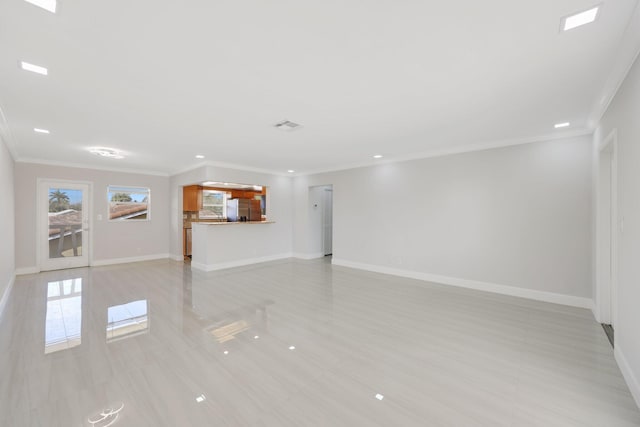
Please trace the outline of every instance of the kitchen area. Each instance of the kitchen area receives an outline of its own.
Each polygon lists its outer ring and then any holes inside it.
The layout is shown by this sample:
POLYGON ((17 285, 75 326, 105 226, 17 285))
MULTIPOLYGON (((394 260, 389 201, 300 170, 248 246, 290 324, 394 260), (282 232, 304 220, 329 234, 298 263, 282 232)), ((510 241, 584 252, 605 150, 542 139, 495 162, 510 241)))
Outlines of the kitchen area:
POLYGON ((212 181, 205 182, 183 186, 183 255, 185 261, 190 262, 193 256, 193 230, 195 225, 222 226, 268 224, 266 215, 267 195, 267 187, 262 185, 236 183, 212 181))

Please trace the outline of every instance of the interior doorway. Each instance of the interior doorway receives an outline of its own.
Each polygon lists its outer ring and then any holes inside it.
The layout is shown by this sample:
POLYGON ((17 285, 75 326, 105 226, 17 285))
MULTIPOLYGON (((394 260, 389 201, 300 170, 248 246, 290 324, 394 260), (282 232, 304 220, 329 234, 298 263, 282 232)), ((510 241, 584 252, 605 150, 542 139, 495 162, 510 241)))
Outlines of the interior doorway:
POLYGON ((324 202, 322 212, 322 217, 323 251, 324 255, 327 256, 332 255, 333 251, 332 247, 333 245, 333 190, 331 185, 324 188, 323 195, 324 202))
POLYGON ((598 167, 597 230, 597 239, 596 288, 597 314, 612 345, 614 341, 614 335, 617 313, 617 226, 618 222, 617 215, 617 144, 615 130, 605 140, 598 153, 598 167))
POLYGON ((308 252, 312 258, 325 256, 329 256, 333 254, 333 187, 330 185, 317 186, 309 187, 309 201, 310 205, 309 216, 309 243, 308 252))
POLYGON ((90 185, 86 183, 64 181, 42 180, 39 182, 38 197, 38 230, 39 266, 42 271, 89 266, 89 227, 90 215, 89 211, 90 185))

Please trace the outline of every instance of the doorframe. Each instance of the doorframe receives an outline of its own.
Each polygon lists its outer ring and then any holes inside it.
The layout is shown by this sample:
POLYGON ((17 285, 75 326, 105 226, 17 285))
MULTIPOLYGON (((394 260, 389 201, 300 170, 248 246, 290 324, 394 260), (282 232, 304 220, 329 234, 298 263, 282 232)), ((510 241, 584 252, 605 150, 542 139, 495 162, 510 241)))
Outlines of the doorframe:
POLYGON ((333 251, 333 189, 333 185, 325 185, 323 191, 322 214, 322 222, 321 226, 322 234, 322 251, 324 256, 332 255, 333 251), (331 254, 327 254, 325 243, 326 231, 325 217, 327 209, 326 198, 327 191, 331 193, 331 248, 332 246, 331 254))
MULTIPOLYGON (((68 184, 85 185, 88 187, 87 202, 88 211, 87 215, 88 221, 88 235, 89 243, 86 247, 87 253, 87 267, 93 264, 93 243, 94 238, 92 214, 94 210, 93 195, 93 183, 89 181, 49 178, 37 178, 36 197, 36 234, 35 238, 36 244, 36 266, 37 272, 45 271, 42 268, 44 260, 47 255, 43 253, 43 245, 41 239, 44 232, 44 223, 42 216, 46 210, 48 213, 48 206, 44 206, 44 201, 41 192, 45 183, 53 183, 68 184)), ((83 250, 85 249, 83 240, 83 250)))
POLYGON ((596 224, 596 286, 595 303, 597 320, 601 323, 613 325, 614 329, 617 322, 618 292, 618 207, 618 155, 617 132, 615 128, 603 141, 598 148, 597 155, 597 161, 598 171, 596 183, 597 187, 596 224), (609 220, 607 225, 602 223, 603 209, 601 205, 602 196, 600 192, 601 182, 603 178, 600 166, 601 161, 605 155, 610 157, 610 175, 609 179, 610 193, 609 220), (608 281, 602 279, 602 268, 604 257, 610 257, 610 277, 608 281), (606 251, 603 247, 603 227, 609 227, 610 250, 606 251))

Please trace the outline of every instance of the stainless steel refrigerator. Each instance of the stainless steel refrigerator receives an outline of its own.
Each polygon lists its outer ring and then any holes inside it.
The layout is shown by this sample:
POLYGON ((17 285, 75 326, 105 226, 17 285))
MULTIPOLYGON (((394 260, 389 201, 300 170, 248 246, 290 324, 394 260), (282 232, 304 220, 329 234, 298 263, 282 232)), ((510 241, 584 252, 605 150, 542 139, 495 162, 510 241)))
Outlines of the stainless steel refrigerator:
POLYGON ((261 211, 260 200, 246 199, 231 199, 227 201, 227 218, 229 222, 246 221, 261 221, 261 211))

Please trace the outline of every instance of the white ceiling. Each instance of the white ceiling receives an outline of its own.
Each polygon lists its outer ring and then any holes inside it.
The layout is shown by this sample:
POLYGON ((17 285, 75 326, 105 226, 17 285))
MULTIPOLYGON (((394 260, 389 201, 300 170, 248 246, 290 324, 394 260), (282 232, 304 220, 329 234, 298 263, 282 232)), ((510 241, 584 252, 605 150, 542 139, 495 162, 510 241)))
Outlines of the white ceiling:
POLYGON ((346 0, 302 1, 272 0, 193 0, 186 2, 139 0, 61 0, 55 16, 22 0, 3 0, 0 4, 0 102, 4 118, 2 132, 17 160, 55 162, 96 167, 175 173, 209 161, 285 173, 289 168, 303 173, 375 162, 370 156, 383 153, 385 161, 450 150, 586 132, 593 128, 588 119, 602 111, 617 85, 606 84, 616 72, 615 65, 638 0, 606 0, 595 23, 560 34, 560 18, 598 4, 598 0, 475 1, 346 0), (90 146, 109 146, 126 152, 123 160, 101 158, 87 153, 90 146), (49 68, 48 77, 26 72, 17 65, 22 60, 49 68), (286 119, 302 124, 303 128, 288 133, 276 129, 272 125, 286 119), (554 130, 553 123, 571 121, 569 129, 554 130), (51 135, 34 134, 33 127, 51 129, 51 135))

